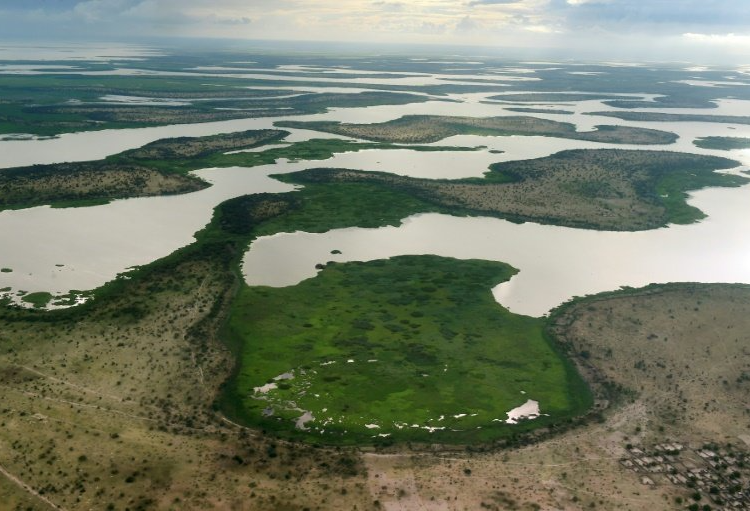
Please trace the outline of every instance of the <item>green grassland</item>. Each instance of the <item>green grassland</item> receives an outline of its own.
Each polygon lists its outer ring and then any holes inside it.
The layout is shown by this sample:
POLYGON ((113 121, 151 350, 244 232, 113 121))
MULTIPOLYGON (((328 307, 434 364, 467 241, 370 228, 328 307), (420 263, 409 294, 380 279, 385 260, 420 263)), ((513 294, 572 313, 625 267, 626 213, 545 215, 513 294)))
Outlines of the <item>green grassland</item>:
POLYGON ((475 443, 490 441, 527 428, 504 424, 507 412, 531 399, 539 400, 544 417, 533 428, 582 412, 587 403, 586 394, 577 394, 583 386, 542 336, 543 320, 513 314, 496 304, 489 289, 511 277, 516 271, 505 264, 474 260, 462 261, 432 256, 406 256, 366 263, 329 264, 318 276, 290 288, 243 287, 233 305, 228 329, 242 345, 239 370, 232 391, 245 422, 264 429, 328 443, 372 442, 380 434, 396 440, 475 443), (312 412, 315 419, 295 431, 295 421, 305 411, 312 412), (253 390, 268 383, 276 385, 266 393, 253 390), (281 374, 294 378, 273 380, 281 374))
POLYGON ((601 149, 564 151, 545 158, 493 164, 484 178, 453 180, 428 180, 375 172, 365 172, 342 169, 312 169, 274 177, 283 181, 314 187, 316 193, 330 183, 363 184, 379 184, 423 203, 426 211, 434 211, 457 215, 481 215, 498 217, 520 222, 526 221, 602 230, 639 230, 652 229, 671 223, 693 223, 706 215, 686 202, 688 191, 711 186, 739 186, 748 182, 746 177, 717 173, 713 171, 736 167, 740 163, 725 158, 660 151, 601 149))
POLYGON ((495 117, 483 118, 416 115, 408 115, 395 120, 377 124, 352 124, 324 121, 309 122, 299 121, 278 121, 275 126, 315 130, 374 141, 400 143, 432 143, 451 136, 465 134, 488 136, 547 136, 608 143, 637 144, 657 144, 661 145, 673 143, 677 138, 676 134, 656 130, 619 126, 597 126, 596 130, 588 132, 578 132, 573 124, 531 117, 495 117))
POLYGON ((47 306, 53 299, 53 295, 47 292, 36 292, 27 294, 22 297, 22 301, 30 304, 36 308, 43 308, 47 306))
POLYGON ((703 137, 695 140, 693 144, 698 147, 706 149, 723 150, 729 151, 731 150, 746 149, 750 148, 750 138, 710 136, 708 137, 703 137))

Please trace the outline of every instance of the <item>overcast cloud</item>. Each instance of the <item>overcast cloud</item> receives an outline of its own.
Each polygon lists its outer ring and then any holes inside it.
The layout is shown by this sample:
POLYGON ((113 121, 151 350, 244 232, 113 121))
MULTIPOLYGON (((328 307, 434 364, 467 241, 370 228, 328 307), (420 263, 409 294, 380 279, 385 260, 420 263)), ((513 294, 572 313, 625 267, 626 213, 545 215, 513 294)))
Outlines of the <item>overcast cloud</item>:
POLYGON ((177 37, 302 40, 473 45, 498 48, 553 49, 569 51, 571 58, 592 56, 601 57, 608 51, 615 58, 668 58, 690 60, 732 60, 750 63, 750 0, 346 0, 150 0, 0 0, 0 33, 4 39, 47 39, 61 37, 104 40, 131 39, 142 37, 177 37))

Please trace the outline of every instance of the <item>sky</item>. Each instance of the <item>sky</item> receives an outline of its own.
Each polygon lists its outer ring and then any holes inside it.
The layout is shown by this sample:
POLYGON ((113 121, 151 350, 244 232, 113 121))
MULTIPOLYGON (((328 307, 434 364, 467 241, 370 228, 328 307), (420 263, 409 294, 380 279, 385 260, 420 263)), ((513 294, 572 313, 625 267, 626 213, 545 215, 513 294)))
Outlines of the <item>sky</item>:
POLYGON ((372 43, 476 46, 509 52, 522 51, 574 58, 679 60, 709 63, 713 61, 750 64, 750 0, 0 0, 0 38, 18 40, 84 39, 102 41, 128 41, 153 38, 217 38, 263 40, 333 41, 345 43, 372 43))

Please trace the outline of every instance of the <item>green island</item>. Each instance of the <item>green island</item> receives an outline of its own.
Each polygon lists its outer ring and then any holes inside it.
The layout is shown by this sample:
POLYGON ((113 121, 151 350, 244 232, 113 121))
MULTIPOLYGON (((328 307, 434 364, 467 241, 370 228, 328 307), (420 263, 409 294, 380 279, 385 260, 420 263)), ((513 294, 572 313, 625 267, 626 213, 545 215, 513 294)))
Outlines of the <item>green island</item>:
MULTIPOLYGON (((195 170, 214 167, 251 167, 273 163, 278 159, 301 160, 328 159, 336 153, 373 149, 398 149, 402 147, 393 144, 365 143, 333 139, 316 139, 255 152, 225 153, 280 143, 290 133, 279 130, 251 130, 242 132, 202 137, 182 137, 158 140, 137 149, 131 150, 97 161, 66 163, 0 169, 0 209, 17 209, 43 205, 58 207, 93 206, 117 199, 190 193, 207 187, 208 183, 189 173, 195 170)), ((451 147, 411 147, 410 149, 424 151, 473 151, 477 148, 451 147)))
POLYGON ((398 176, 391 174, 340 169, 315 169, 275 176, 279 180, 303 185, 313 194, 326 194, 325 186, 332 183, 360 184, 375 183, 400 191, 412 201, 419 199, 427 210, 451 214, 493 216, 520 222, 527 221, 583 228, 607 230, 642 230, 655 228, 671 223, 688 224, 706 217, 701 211, 686 202, 687 192, 710 186, 739 186, 748 182, 748 177, 716 173, 715 170, 738 167, 739 163, 726 158, 659 151, 600 149, 596 150, 568 150, 543 158, 493 164, 483 178, 452 180, 432 180, 398 176))
POLYGON ((398 257, 365 263, 328 264, 318 276, 288 288, 242 287, 231 308, 227 332, 239 349, 239 368, 224 399, 235 420, 287 436, 329 443, 370 443, 378 439, 450 443, 487 442, 583 413, 589 403, 584 384, 542 335, 544 320, 512 314, 495 302, 489 289, 516 273, 509 265, 477 260, 463 261, 427 255, 398 257), (543 417, 506 425, 507 413, 531 399, 539 401, 543 417))
POLYGON ((607 143, 657 145, 672 144, 677 138, 676 134, 652 129, 617 126, 597 126, 593 132, 577 132, 574 124, 566 123, 532 117, 519 116, 479 118, 424 115, 409 115, 390 121, 377 124, 354 124, 325 121, 278 121, 274 125, 282 127, 309 129, 373 141, 400 143, 432 143, 454 135, 504 136, 546 136, 607 143))
POLYGON ((574 102, 596 100, 622 100, 623 96, 615 94, 579 93, 537 92, 539 93, 513 93, 490 96, 488 100, 496 101, 526 103, 538 103, 551 102, 555 103, 574 102))
POLYGON ((612 117, 628 121, 651 122, 704 122, 728 124, 750 124, 750 116, 710 115, 712 114, 681 114, 654 112, 634 112, 604 111, 602 112, 587 112, 586 115, 612 117))
POLYGON ((98 161, 52 164, 0 169, 0 209, 14 209, 45 205, 51 205, 55 207, 86 206, 106 203, 112 199, 188 193, 205 188, 209 184, 183 171, 178 171, 170 164, 182 159, 192 159, 197 164, 201 158, 217 152, 257 147, 282 140, 288 133, 276 130, 257 130, 208 137, 192 138, 185 137, 157 141, 136 150, 130 151, 98 161), (158 164, 149 164, 148 159, 160 160, 158 164))
POLYGON ((709 136, 696 139, 693 144, 698 147, 706 149, 723 150, 727 151, 750 148, 750 138, 735 137, 709 136))
POLYGON ((43 308, 47 306, 53 299, 53 294, 46 292, 36 292, 32 293, 26 294, 22 296, 22 301, 31 305, 36 308, 43 308))
POLYGON ((560 114, 571 115, 575 113, 575 112, 568 110, 559 110, 543 108, 516 107, 510 107, 505 110, 509 111, 521 113, 526 113, 549 114, 560 114))
MULTIPOLYGON (((634 230, 652 229, 671 223, 691 223, 704 217, 703 213, 686 203, 686 192, 710 186, 739 186, 748 180, 741 176, 713 172, 738 166, 738 162, 724 158, 659 151, 601 149, 564 151, 545 158, 492 164, 483 178, 450 180, 410 178, 391 174, 341 169, 309 170, 274 177, 280 180, 308 186, 303 196, 318 212, 319 218, 335 221, 330 212, 358 207, 358 203, 337 192, 330 193, 325 185, 336 181, 340 187, 355 187, 349 192, 363 203, 379 210, 390 207, 401 215, 397 220, 415 213, 427 211, 466 215, 488 215, 507 219, 595 229, 634 230), (356 184, 378 183, 377 192, 360 194, 356 184)), ((205 188, 209 184, 189 173, 197 169, 219 167, 252 167, 275 163, 278 159, 303 160, 328 159, 336 153, 372 149, 403 149, 400 145, 382 142, 361 142, 333 139, 316 139, 290 144, 282 142, 289 133, 278 130, 257 130, 205 137, 165 139, 99 161, 44 165, 0 170, 0 209, 17 209, 43 205, 58 207, 88 206, 105 203, 114 199, 187 193, 205 188), (279 143, 283 146, 263 150, 262 145, 279 143), (248 148, 260 148, 251 152, 233 152, 248 148)), ((414 151, 474 151, 478 148, 438 146, 408 146, 414 151)))

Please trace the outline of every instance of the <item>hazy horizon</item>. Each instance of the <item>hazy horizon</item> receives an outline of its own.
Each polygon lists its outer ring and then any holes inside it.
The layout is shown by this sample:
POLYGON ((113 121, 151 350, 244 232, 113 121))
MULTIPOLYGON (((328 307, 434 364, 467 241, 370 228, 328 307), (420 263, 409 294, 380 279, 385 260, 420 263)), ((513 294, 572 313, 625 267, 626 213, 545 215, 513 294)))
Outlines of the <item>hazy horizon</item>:
POLYGON ((54 2, 39 0, 7 0, 0 4, 0 32, 6 40, 37 43, 41 40, 151 42, 181 44, 186 39, 202 39, 205 44, 218 40, 272 44, 277 41, 312 42, 349 51, 381 45, 401 47, 424 52, 455 49, 459 53, 484 52, 522 58, 610 59, 615 60, 682 61, 709 64, 750 64, 750 3, 733 0, 664 0, 647 3, 641 0, 420 0, 407 1, 355 0, 342 5, 329 0, 256 0, 252 2, 237 0, 61 0, 54 2))

